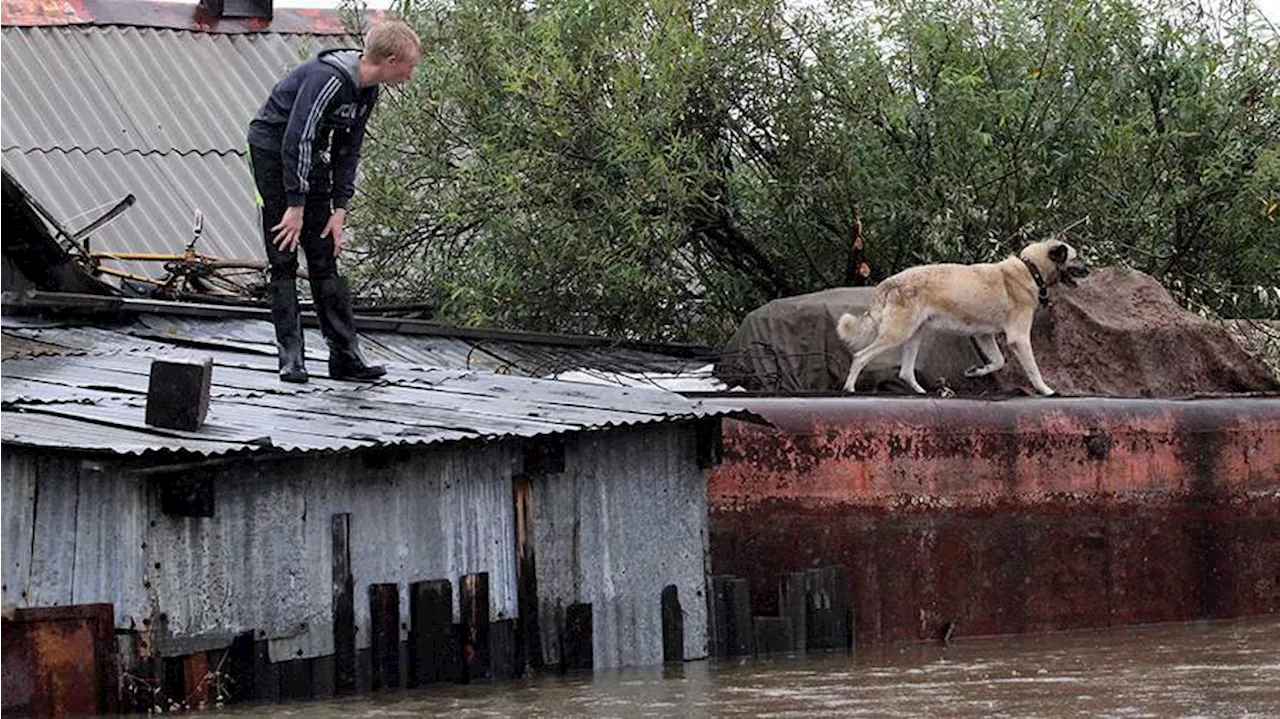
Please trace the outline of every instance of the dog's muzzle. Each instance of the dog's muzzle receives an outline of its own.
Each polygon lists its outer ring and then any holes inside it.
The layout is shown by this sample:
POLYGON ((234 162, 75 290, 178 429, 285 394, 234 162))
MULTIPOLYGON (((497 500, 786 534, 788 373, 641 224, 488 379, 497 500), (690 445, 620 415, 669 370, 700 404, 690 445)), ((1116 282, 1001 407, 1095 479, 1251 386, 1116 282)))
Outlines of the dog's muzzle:
POLYGON ((1067 286, 1074 288, 1078 286, 1077 279, 1082 279, 1090 275, 1090 271, 1089 267, 1081 265, 1070 265, 1063 268, 1061 274, 1061 282, 1067 286))

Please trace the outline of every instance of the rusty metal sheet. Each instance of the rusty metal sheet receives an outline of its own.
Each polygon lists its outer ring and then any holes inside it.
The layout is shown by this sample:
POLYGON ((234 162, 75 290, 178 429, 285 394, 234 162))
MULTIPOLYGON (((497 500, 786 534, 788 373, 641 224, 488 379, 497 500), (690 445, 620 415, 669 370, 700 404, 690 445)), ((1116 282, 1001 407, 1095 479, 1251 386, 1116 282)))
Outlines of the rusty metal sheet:
MULTIPOLYGON (((0 4, 0 17, 5 26, 133 26, 170 29, 222 34, 253 34, 270 33, 343 36, 349 32, 340 12, 333 8, 274 8, 271 18, 234 17, 213 18, 200 4, 179 2, 156 2, 152 0, 3 0, 0 4)), ((371 8, 367 10, 370 22, 384 16, 385 10, 371 8)))
POLYGON ((116 709, 116 650, 110 603, 33 609, 16 609, 12 617, 3 618, 3 709, 5 713, 50 717, 114 713, 116 709))

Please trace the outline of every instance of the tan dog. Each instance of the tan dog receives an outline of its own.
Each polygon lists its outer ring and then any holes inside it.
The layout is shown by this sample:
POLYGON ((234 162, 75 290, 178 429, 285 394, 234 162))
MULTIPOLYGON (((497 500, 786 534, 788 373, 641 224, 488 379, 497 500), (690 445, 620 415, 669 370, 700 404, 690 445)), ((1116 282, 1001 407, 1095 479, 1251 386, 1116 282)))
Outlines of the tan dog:
POLYGON ((838 334, 854 353, 844 390, 853 393, 859 373, 879 354, 902 345, 902 360, 899 377, 917 393, 926 393, 915 377, 915 364, 924 328, 972 336, 988 364, 967 369, 966 376, 978 377, 1000 370, 1006 362, 995 340, 995 333, 1004 332, 1008 345, 1038 392, 1049 396, 1055 392, 1043 381, 1032 350, 1030 339, 1034 312, 1040 304, 1048 305, 1047 287, 1059 282, 1071 287, 1076 286, 1075 279, 1089 275, 1089 268, 1072 247, 1058 240, 1049 240, 1030 244, 1019 253, 1000 262, 970 265, 938 264, 913 267, 890 277, 878 284, 867 315, 843 314, 838 323, 838 334))

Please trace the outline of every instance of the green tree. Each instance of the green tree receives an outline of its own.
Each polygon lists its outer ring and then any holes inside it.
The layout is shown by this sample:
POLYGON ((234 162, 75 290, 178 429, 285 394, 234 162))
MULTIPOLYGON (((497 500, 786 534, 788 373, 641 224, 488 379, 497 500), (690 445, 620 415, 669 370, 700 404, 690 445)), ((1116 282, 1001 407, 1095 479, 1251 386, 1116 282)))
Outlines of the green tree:
POLYGON ((432 301, 446 321, 665 340, 722 341, 746 312, 771 298, 844 284, 856 215, 861 216, 873 265, 883 274, 920 262, 988 260, 1085 216, 1070 238, 1104 262, 1124 262, 1154 274, 1189 304, 1227 313, 1263 314, 1280 258, 1280 44, 1275 33, 1247 3, 1211 12, 1191 0, 1144 5, 1127 0, 883 0, 870 9, 858 2, 833 0, 820 11, 791 9, 779 0, 557 0, 535 3, 461 0, 448 5, 402 8, 424 39, 424 60, 416 81, 390 96, 373 121, 354 220, 360 289, 387 300, 432 301))

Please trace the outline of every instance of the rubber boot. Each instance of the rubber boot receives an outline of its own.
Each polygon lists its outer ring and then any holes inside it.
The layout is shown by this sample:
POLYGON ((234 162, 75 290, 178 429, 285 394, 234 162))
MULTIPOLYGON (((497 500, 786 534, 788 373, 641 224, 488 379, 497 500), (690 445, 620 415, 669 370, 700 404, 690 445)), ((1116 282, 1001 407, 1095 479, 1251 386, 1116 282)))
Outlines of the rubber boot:
POLYGON ((339 275, 311 280, 314 303, 321 330, 329 347, 329 375, 331 379, 365 381, 378 379, 386 373, 385 367, 367 364, 359 353, 358 339, 347 281, 339 275))
POLYGON ((271 315, 275 330, 278 349, 280 379, 285 382, 296 383, 306 383, 308 379, 305 363, 305 350, 298 299, 294 280, 272 280, 269 284, 269 292, 271 303, 271 315))

